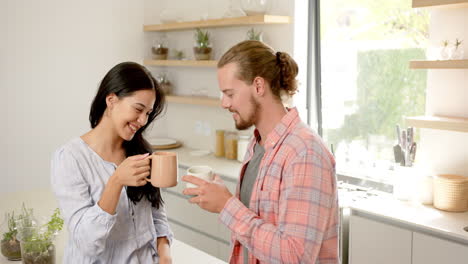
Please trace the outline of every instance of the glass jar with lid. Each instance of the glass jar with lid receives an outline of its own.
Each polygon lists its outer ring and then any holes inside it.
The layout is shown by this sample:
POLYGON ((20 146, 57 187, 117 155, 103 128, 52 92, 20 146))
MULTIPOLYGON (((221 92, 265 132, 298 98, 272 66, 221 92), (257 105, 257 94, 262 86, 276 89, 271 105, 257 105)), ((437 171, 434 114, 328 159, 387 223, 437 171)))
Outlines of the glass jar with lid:
POLYGON ((246 151, 247 153, 247 148, 249 144, 251 136, 249 135, 245 135, 239 135, 238 141, 237 144, 237 160, 242 163, 245 156, 246 151))
POLYGON ((237 132, 231 131, 226 131, 224 136, 225 140, 225 156, 227 159, 236 160, 237 158, 237 132))

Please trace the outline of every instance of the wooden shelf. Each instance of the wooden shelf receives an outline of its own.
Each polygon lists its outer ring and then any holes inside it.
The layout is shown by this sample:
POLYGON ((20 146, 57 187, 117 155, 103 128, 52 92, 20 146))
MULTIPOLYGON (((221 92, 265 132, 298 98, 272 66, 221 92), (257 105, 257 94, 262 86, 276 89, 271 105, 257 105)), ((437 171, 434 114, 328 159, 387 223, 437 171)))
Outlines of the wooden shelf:
POLYGON ((215 19, 205 20, 199 21, 181 22, 161 24, 151 25, 144 25, 144 31, 157 31, 161 32, 168 31, 183 30, 199 28, 222 27, 226 27, 246 25, 256 25, 279 24, 289 24, 291 20, 289 16, 256 15, 258 16, 248 16, 231 18, 215 19))
POLYGON ((218 62, 219 61, 211 60, 144 60, 144 65, 151 66, 172 66, 191 67, 216 67, 218 62))
POLYGON ((422 8, 426 7, 437 8, 464 8, 468 7, 468 0, 413 0, 412 3, 412 7, 415 8, 422 8))
POLYGON ((468 118, 451 117, 437 116, 420 116, 416 117, 410 117, 406 118, 406 126, 412 126, 422 128, 427 128, 444 130, 448 130, 462 132, 468 132, 468 118))
POLYGON ((169 95, 167 96, 166 97, 167 101, 172 103, 187 104, 198 105, 209 106, 220 107, 221 103, 220 99, 208 97, 202 97, 182 96, 169 95))
POLYGON ((447 60, 425 61, 410 61, 410 68, 413 69, 468 69, 468 59, 464 59, 466 60, 447 60))

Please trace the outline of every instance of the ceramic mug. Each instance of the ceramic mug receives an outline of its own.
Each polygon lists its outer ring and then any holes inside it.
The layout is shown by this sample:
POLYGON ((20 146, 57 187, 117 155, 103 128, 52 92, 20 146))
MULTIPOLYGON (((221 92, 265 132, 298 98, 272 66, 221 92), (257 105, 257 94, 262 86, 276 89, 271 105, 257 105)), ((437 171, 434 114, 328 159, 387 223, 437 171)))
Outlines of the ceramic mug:
MULTIPOLYGON (((212 168, 208 166, 202 166, 193 166, 187 169, 187 175, 191 175, 202 179, 206 181, 211 181, 214 179, 214 175, 212 171, 212 168)), ((189 188, 196 188, 199 187, 195 185, 190 183, 186 183, 186 187, 189 188)))
POLYGON ((151 178, 146 180, 153 185, 153 186, 163 188, 173 187, 177 185, 178 179, 178 165, 177 154, 173 152, 154 152, 151 157, 152 160, 151 165, 151 178))

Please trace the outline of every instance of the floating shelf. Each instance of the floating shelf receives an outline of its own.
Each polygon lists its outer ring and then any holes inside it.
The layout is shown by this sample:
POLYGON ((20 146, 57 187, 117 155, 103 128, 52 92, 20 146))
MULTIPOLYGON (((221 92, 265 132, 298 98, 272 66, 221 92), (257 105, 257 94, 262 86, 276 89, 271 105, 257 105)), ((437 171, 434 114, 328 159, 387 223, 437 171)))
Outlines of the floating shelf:
POLYGON ((172 103, 187 104, 198 105, 209 106, 220 107, 221 103, 220 99, 208 97, 201 97, 183 96, 179 96, 170 95, 166 96, 167 101, 172 103))
POLYGON ((173 66, 192 67, 216 67, 218 62, 219 61, 211 60, 144 60, 144 65, 151 66, 173 66))
POLYGON ((248 16, 231 18, 215 19, 205 20, 199 21, 181 22, 161 24, 151 25, 144 25, 144 31, 161 31, 159 32, 167 31, 182 30, 199 28, 222 27, 227 27, 245 25, 256 25, 279 24, 289 24, 291 20, 289 16, 258 15, 254 16, 248 16))
POLYGON ((464 59, 466 60, 447 60, 425 61, 410 61, 410 68, 413 69, 468 69, 468 59, 464 59))
POLYGON ((468 132, 468 118, 451 117, 437 116, 420 116, 416 117, 410 117, 406 118, 406 126, 412 126, 422 128, 438 129, 443 130, 448 130, 462 132, 468 132))
POLYGON ((415 8, 433 7, 436 8, 463 8, 468 7, 468 0, 413 0, 412 3, 412 7, 415 8))

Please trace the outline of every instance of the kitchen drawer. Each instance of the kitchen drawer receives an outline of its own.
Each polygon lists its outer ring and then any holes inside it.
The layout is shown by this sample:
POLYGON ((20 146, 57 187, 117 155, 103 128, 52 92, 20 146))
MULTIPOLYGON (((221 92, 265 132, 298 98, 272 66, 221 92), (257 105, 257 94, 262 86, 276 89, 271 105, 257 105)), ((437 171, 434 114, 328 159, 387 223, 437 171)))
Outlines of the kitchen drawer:
MULTIPOLYGON (((219 254, 219 245, 222 243, 209 237, 202 235, 190 229, 184 227, 175 223, 170 223, 171 227, 174 233, 176 239, 190 245, 207 253, 217 258, 219 254)), ((196 263, 196 260, 193 261, 196 263)))
POLYGON ((382 264, 411 264, 412 244, 412 232, 398 227, 357 216, 351 214, 349 221, 350 225, 349 230, 349 264, 373 264, 377 263, 382 264))
POLYGON ((198 207, 198 205, 189 203, 186 198, 182 198, 176 195, 169 193, 165 192, 163 195, 165 203, 166 212, 168 217, 192 227, 193 228, 217 237, 219 236, 218 227, 220 224, 217 219, 218 215, 206 211, 198 207))
POLYGON ((231 254, 231 249, 230 245, 222 243, 220 243, 219 246, 218 258, 224 261, 229 262, 230 252, 231 254))
POLYGON ((415 232, 413 234, 413 259, 412 264, 437 264, 441 263, 460 264, 466 264, 468 261, 468 246, 438 238, 428 235, 415 232))

